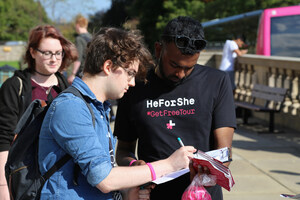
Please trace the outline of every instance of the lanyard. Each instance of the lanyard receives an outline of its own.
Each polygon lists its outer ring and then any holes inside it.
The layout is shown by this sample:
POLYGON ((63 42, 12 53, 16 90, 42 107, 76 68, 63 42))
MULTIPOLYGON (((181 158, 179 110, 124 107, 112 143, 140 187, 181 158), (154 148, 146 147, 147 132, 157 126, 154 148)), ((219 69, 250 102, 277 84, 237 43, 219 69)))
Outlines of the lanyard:
POLYGON ((108 133, 109 143, 109 151, 112 168, 113 167, 117 164, 116 163, 113 149, 112 140, 111 142, 112 139, 110 135, 110 131, 109 120, 106 114, 105 113, 105 117, 107 121, 107 128, 108 132, 107 135, 108 133))

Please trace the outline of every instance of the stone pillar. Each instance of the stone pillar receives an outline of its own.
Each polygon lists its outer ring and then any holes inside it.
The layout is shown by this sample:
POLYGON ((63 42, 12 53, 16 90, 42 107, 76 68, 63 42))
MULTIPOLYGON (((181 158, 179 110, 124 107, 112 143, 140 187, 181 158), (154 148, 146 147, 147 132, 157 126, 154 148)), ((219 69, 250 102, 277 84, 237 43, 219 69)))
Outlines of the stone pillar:
POLYGON ((282 110, 284 113, 288 113, 289 111, 290 106, 292 105, 291 94, 291 81, 292 71, 287 69, 284 69, 284 75, 283 84, 283 88, 289 89, 288 90, 287 95, 286 95, 282 110))
POLYGON ((239 94, 240 95, 239 98, 240 101, 244 101, 246 96, 245 80, 246 75, 247 71, 246 66, 248 65, 241 65, 241 69, 239 83, 240 88, 238 89, 240 89, 239 94))
POLYGON ((253 66, 254 65, 246 65, 247 70, 246 68, 245 83, 245 90, 246 92, 245 97, 245 101, 249 102, 250 100, 251 102, 251 91, 252 89, 251 84, 252 80, 252 76, 253 70, 252 72, 253 66))
POLYGON ((299 100, 299 78, 295 71, 293 71, 294 77, 292 81, 292 90, 291 95, 292 103, 292 107, 291 114, 293 115, 297 115, 298 108, 300 107, 299 100))
MULTIPOLYGON (((276 87, 275 82, 276 84, 276 68, 273 68, 269 67, 268 80, 267 79, 268 83, 267 85, 270 87, 276 87)), ((270 101, 268 105, 269 108, 274 108, 276 106, 274 102, 272 101, 270 101)))
MULTIPOLYGON (((281 69, 276 68, 276 73, 275 86, 278 88, 283 88, 283 69, 279 70, 281 69)), ((282 103, 277 103, 276 105, 276 109, 279 110, 282 105, 280 104, 282 103)))
POLYGON ((276 72, 275 69, 276 71, 276 69, 269 67, 268 80, 268 84, 267 85, 271 87, 275 87, 276 72))
POLYGON ((235 94, 234 98, 239 101, 243 100, 241 98, 241 92, 243 85, 243 71, 242 64, 238 64, 237 66, 236 64, 235 75, 235 81, 236 87, 235 94))

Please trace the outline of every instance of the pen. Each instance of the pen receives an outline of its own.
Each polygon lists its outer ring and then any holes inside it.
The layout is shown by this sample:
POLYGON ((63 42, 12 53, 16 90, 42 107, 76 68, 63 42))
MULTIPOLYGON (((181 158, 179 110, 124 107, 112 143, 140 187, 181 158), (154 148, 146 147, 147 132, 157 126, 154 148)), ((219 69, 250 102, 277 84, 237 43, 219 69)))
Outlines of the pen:
POLYGON ((177 139, 180 145, 183 146, 184 146, 184 145, 180 137, 177 138, 177 139))

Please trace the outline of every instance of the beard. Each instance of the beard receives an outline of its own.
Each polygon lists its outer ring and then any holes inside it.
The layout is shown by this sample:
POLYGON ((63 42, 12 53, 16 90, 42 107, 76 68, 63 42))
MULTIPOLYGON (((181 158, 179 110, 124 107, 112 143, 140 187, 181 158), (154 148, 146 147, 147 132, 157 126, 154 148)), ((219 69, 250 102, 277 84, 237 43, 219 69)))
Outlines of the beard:
POLYGON ((177 78, 177 81, 175 81, 171 79, 173 77, 167 77, 163 69, 163 65, 161 57, 158 61, 158 66, 157 66, 159 70, 159 72, 161 76, 161 77, 166 84, 171 87, 175 87, 179 85, 184 81, 185 77, 181 79, 178 79, 178 78, 174 76, 174 78, 177 78))

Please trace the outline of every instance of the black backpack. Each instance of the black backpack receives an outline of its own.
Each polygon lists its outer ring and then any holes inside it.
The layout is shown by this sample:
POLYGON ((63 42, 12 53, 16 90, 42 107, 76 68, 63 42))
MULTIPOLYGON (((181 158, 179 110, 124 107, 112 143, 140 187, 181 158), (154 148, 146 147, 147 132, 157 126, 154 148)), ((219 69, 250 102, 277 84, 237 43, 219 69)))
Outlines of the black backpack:
MULTIPOLYGON (((39 135, 43 120, 50 105, 53 99, 49 94, 47 104, 43 108, 41 100, 34 100, 25 111, 18 123, 15 132, 18 134, 9 151, 8 159, 5 168, 5 172, 10 194, 12 200, 21 200, 40 199, 40 193, 45 181, 68 161, 72 158, 67 154, 59 160, 42 176, 39 169, 38 161, 39 135)), ((82 95, 76 88, 71 86, 62 92, 71 93, 83 99, 92 114, 93 124, 95 127, 95 117, 91 107, 82 95)), ((57 92, 60 92, 58 87, 54 87, 57 92)))

